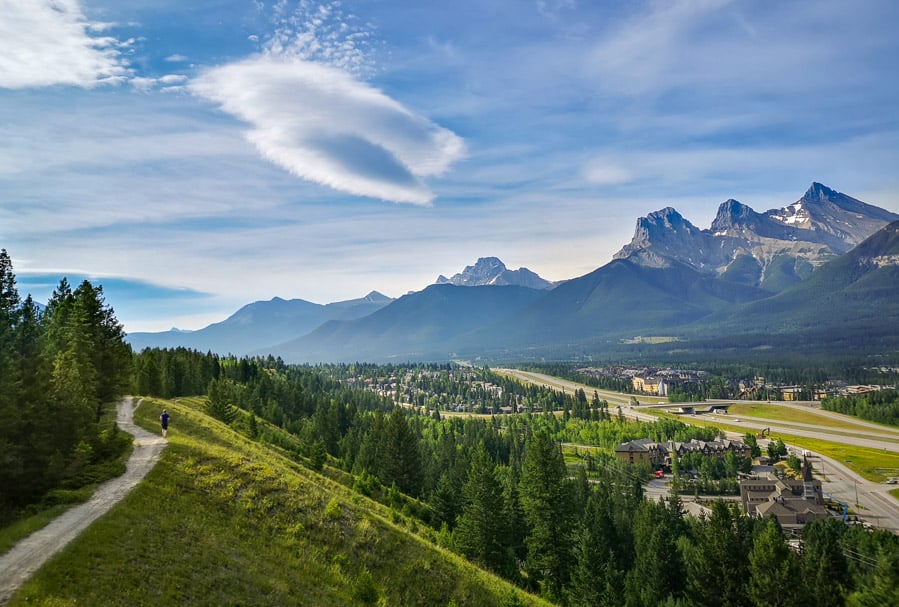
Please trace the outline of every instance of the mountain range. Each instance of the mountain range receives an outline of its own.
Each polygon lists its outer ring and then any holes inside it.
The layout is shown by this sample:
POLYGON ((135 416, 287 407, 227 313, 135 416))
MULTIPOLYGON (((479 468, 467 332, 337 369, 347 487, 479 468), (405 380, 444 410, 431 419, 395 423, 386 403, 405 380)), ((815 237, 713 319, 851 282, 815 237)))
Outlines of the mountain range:
POLYGON ((246 305, 225 320, 196 331, 183 331, 175 329, 163 332, 137 332, 128 334, 128 340, 134 349, 139 350, 148 347, 172 348, 181 347, 224 354, 244 355, 256 350, 284 341, 286 337, 302 335, 331 320, 350 320, 368 315, 391 303, 393 299, 373 290, 366 297, 322 305, 299 299, 286 300, 276 297, 268 301, 259 301, 246 305))
POLYGON ((525 268, 510 272, 498 258, 485 257, 448 279, 441 275, 436 284, 393 300, 376 293, 362 299, 321 306, 303 300, 255 302, 221 323, 190 333, 136 334, 129 336, 134 347, 180 345, 204 350, 279 356, 288 362, 365 361, 562 359, 628 353, 626 343, 636 336, 664 336, 684 351, 699 351, 704 343, 715 349, 744 342, 759 350, 786 343, 827 349, 838 343, 872 353, 899 340, 899 215, 814 183, 797 202, 761 214, 733 199, 722 202, 710 229, 698 229, 671 206, 638 219, 634 237, 607 264, 583 276, 553 284, 525 268))
POLYGON ((703 273, 725 277, 731 281, 760 287, 768 291, 777 292, 810 276, 813 270, 828 260, 844 254, 889 222, 899 219, 898 215, 860 201, 815 182, 798 201, 785 207, 760 213, 733 199, 722 202, 710 229, 699 230, 670 206, 638 220, 633 240, 615 255, 613 259, 627 259, 646 267, 666 267, 679 262, 703 273))

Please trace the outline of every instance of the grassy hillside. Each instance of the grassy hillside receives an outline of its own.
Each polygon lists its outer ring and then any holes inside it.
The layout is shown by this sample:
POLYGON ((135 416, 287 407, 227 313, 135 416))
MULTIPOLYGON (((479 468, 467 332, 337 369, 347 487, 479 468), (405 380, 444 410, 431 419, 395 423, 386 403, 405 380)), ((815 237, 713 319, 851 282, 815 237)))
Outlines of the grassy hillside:
POLYGON ((168 446, 154 470, 125 500, 52 560, 21 590, 9 605, 305 605, 542 605, 543 601, 526 594, 431 543, 431 531, 321 475, 307 469, 269 447, 247 439, 202 413, 200 400, 147 401, 138 409, 136 422, 156 432, 158 413, 164 405, 173 414, 168 446))

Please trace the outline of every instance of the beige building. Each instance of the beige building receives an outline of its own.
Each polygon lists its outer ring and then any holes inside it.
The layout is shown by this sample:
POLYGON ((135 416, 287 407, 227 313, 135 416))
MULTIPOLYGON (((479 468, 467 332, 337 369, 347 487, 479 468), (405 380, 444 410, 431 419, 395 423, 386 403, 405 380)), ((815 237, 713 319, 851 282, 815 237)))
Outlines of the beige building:
POLYGON ((750 457, 751 451, 749 447, 740 441, 730 440, 701 441, 694 439, 688 442, 681 442, 669 441, 660 443, 644 438, 620 444, 616 449, 616 457, 630 463, 646 463, 654 467, 663 466, 670 466, 674 455, 681 457, 687 453, 700 453, 704 455, 713 455, 723 459, 725 453, 732 451, 737 457, 750 457))
POLYGON ((773 515, 785 530, 801 528, 806 524, 815 520, 827 518, 829 514, 825 506, 820 481, 812 478, 811 469, 806 460, 803 466, 803 479, 780 479, 772 477, 761 479, 749 479, 740 481, 740 491, 743 510, 748 516, 763 518, 773 515))

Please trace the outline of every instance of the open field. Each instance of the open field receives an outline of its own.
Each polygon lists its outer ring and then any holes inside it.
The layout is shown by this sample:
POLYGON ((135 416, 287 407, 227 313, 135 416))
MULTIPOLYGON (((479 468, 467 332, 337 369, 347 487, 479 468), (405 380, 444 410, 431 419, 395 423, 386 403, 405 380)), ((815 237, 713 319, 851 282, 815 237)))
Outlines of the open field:
POLYGON ((849 430, 856 430, 859 426, 851 420, 845 419, 839 419, 819 414, 812 410, 802 410, 795 408, 772 404, 745 404, 737 402, 729 407, 728 414, 733 415, 758 418, 773 419, 785 422, 795 422, 813 424, 820 426, 849 430))
POLYGON ((790 423, 806 424, 846 431, 850 433, 868 434, 876 433, 886 436, 892 436, 895 440, 899 440, 899 428, 832 412, 786 404, 775 404, 743 403, 737 402, 729 407, 729 414, 755 418, 775 420, 790 423))

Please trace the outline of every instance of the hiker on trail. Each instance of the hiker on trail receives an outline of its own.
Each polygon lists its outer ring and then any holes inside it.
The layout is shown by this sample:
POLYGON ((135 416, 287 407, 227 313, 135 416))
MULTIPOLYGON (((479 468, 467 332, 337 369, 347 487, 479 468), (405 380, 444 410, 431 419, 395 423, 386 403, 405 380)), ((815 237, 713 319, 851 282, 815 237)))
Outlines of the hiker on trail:
POLYGON ((160 418, 163 438, 166 438, 167 434, 167 430, 169 419, 169 415, 165 408, 160 416, 160 418))

